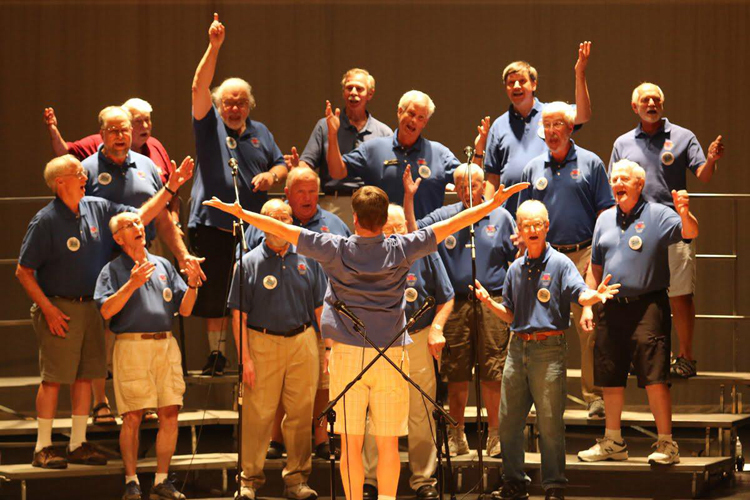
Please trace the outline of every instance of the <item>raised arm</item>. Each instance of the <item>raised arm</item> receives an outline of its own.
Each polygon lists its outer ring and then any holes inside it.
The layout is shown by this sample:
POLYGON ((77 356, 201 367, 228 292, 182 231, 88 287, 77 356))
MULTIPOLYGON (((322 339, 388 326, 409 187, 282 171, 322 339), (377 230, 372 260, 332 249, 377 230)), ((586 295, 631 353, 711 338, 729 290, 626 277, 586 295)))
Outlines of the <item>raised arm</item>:
POLYGON ((336 107, 335 111, 332 109, 330 101, 326 101, 326 107, 325 114, 328 131, 328 142, 327 161, 329 173, 333 179, 344 179, 347 175, 347 168, 344 162, 340 151, 340 147, 338 141, 338 131, 340 127, 340 109, 336 107))
POLYGON ((148 200, 138 209, 138 213, 144 225, 149 224, 165 208, 179 188, 188 180, 193 176, 194 162, 189 156, 184 159, 179 168, 176 169, 170 177, 165 186, 156 193, 153 197, 148 200))
POLYGON ((197 120, 203 119, 211 109, 212 105, 210 86, 214 76, 217 61, 220 48, 224 41, 225 35, 225 27, 219 20, 218 14, 214 12, 214 19, 208 31, 209 39, 209 44, 196 70, 192 86, 192 101, 193 117, 197 120))
POLYGON ((452 234, 472 224, 477 222, 493 210, 499 207, 509 198, 514 194, 523 190, 530 186, 528 182, 516 184, 507 188, 501 185, 495 194, 493 198, 471 208, 466 209, 446 220, 435 223, 431 225, 436 237, 437 243, 439 243, 452 234))
POLYGON ((698 222, 696 218, 689 210, 689 195, 687 191, 683 190, 678 191, 672 190, 672 195, 675 208, 682 221, 682 237, 686 239, 692 239, 697 237, 699 232, 698 227, 698 222))
POLYGON ((49 107, 44 109, 44 120, 47 127, 51 142, 51 145, 54 152, 55 156, 60 156, 68 154, 67 145, 60 133, 58 126, 58 122, 53 108, 49 107))
POLYGON ((592 115, 590 98, 586 78, 586 70, 591 50, 592 43, 588 40, 579 44, 578 59, 575 66, 575 89, 576 111, 575 124, 582 124, 589 121, 592 115))
POLYGON ((271 217, 244 210, 238 203, 228 204, 221 201, 214 196, 211 200, 204 201, 203 205, 215 208, 240 218, 244 221, 252 225, 261 231, 270 233, 296 246, 302 229, 300 227, 286 224, 271 217))
POLYGON ((708 149, 707 161, 696 170, 696 175, 699 180, 704 183, 708 183, 711 179, 718 165, 718 160, 724 155, 724 145, 720 134, 710 145, 708 149))
POLYGON ((421 182, 421 177, 414 181, 411 174, 410 165, 407 165, 402 178, 404 190, 404 194, 403 207, 405 215, 407 228, 407 232, 413 232, 418 229, 414 209, 414 205, 413 200, 416 193, 421 182))

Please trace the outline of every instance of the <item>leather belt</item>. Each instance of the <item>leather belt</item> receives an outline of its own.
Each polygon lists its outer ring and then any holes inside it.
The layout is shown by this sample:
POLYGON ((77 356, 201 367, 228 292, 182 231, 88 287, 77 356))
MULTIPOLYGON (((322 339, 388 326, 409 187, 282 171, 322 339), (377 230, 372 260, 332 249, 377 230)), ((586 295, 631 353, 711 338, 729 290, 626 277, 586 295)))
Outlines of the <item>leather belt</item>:
POLYGON ((58 298, 76 302, 86 302, 91 301, 93 300, 93 296, 80 296, 76 297, 58 296, 53 296, 53 298, 58 298))
POLYGON ((121 333, 115 335, 116 339, 121 340, 160 340, 167 339, 172 337, 172 332, 151 332, 149 333, 121 333))
POLYGON ((666 289, 659 290, 650 292, 643 294, 633 296, 625 297, 614 296, 611 300, 618 303, 626 303, 624 304, 635 302, 641 300, 650 298, 667 293, 666 289))
POLYGON ((565 254, 572 253, 582 250, 589 247, 592 243, 592 239, 576 244, 572 245, 551 245, 554 249, 561 253, 565 254))
POLYGON ((560 330, 555 331, 548 331, 529 333, 525 333, 513 332, 515 336, 522 340, 527 341, 542 341, 550 337, 562 335, 565 333, 560 330))
POLYGON ((250 325, 247 327, 262 333, 275 336, 286 337, 292 337, 297 335, 303 332, 312 325, 311 322, 308 322, 298 327, 285 332, 279 332, 271 330, 250 325))

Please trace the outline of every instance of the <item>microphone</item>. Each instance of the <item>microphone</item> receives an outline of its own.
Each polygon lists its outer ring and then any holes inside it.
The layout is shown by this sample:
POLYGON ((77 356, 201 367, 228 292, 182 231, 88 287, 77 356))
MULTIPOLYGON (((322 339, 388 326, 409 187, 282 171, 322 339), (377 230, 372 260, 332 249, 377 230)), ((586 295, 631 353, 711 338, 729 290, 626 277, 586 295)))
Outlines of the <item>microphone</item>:
POLYGON ((435 300, 433 296, 428 296, 422 306, 412 316, 409 321, 409 324, 412 325, 417 322, 418 319, 422 316, 430 309, 435 306, 435 300))
POLYGON ((464 152, 468 159, 467 158, 467 162, 471 161, 472 157, 473 157, 474 151, 472 147, 471 146, 467 146, 464 148, 464 152))
POLYGON ((237 160, 235 158, 231 158, 228 160, 228 164, 230 168, 234 171, 236 171, 238 164, 237 160))
POLYGON ((364 323, 349 309, 343 301, 339 300, 334 302, 333 307, 341 314, 345 316, 354 323, 354 325, 360 328, 364 329, 365 327, 364 323))

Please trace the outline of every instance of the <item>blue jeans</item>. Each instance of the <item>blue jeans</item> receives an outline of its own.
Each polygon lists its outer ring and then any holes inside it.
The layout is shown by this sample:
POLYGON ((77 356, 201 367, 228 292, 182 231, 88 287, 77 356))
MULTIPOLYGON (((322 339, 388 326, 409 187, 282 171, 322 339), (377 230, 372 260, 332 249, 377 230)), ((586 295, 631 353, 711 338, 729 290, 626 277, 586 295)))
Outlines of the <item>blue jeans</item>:
POLYGON ((545 490, 552 488, 564 488, 567 482, 564 474, 565 466, 565 426, 563 417, 566 401, 566 355, 567 347, 564 335, 550 337, 542 341, 524 341, 514 335, 510 343, 508 356, 503 374, 500 413, 500 434, 503 464, 503 480, 531 483, 524 471, 524 431, 527 416, 532 404, 536 406, 537 422, 540 438, 542 485, 545 490))

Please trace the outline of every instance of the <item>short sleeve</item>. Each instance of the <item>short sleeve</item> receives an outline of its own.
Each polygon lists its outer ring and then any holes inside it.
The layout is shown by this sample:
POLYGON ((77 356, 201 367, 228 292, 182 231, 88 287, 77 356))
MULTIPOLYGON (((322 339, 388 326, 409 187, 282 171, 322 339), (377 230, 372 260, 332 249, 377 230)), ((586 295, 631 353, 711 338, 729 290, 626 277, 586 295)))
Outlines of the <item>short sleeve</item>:
POLYGON ((269 130, 268 134, 270 146, 267 160, 268 162, 266 170, 270 170, 273 166, 280 165, 286 165, 283 155, 274 138, 272 132, 271 134, 269 130))
POLYGON ((19 265, 35 270, 41 268, 50 255, 52 250, 52 233, 43 219, 38 214, 30 221, 27 231, 22 242, 19 260, 19 265))
POLYGON ((595 207, 596 213, 611 207, 615 204, 608 178, 603 162, 597 158, 595 163, 592 167, 592 185, 595 202, 595 207))
POLYGON ((588 289, 583 278, 573 263, 569 258, 564 257, 560 260, 563 262, 562 279, 561 287, 563 295, 568 302, 577 302, 581 293, 582 293, 588 289))
POLYGON ((367 168, 367 143, 363 143, 361 146, 343 155, 343 160, 347 168, 347 175, 352 176, 363 176, 367 168))
POLYGON ((671 208, 661 205, 653 205, 659 208, 661 212, 659 220, 661 236, 666 238, 670 245, 679 242, 683 240, 682 233, 682 221, 679 215, 671 208))
POLYGON ((437 251, 437 244, 435 235, 433 229, 428 227, 428 228, 421 229, 403 236, 402 237, 405 241, 404 249, 407 262, 410 266, 419 259, 437 251))
POLYGON ((515 312, 515 307, 513 299, 513 292, 512 277, 515 273, 515 266, 511 266, 506 274, 503 287, 503 305, 508 309, 515 312))
MULTIPOLYGON (((239 295, 239 267, 235 265, 229 295, 227 301, 227 308, 234 310, 240 310, 239 295)), ((253 292, 252 287, 248 285, 247 279, 249 275, 248 270, 247 259, 243 257, 242 262, 243 270, 246 281, 243 285, 243 301, 245 305, 243 312, 248 313, 252 308, 253 301, 252 298, 253 292)))
POLYGON ((440 305, 444 304, 455 297, 455 293, 442 260, 438 254, 434 253, 427 256, 435 281, 435 299, 437 304, 440 305))
POLYGON ((119 290, 119 286, 113 281, 111 274, 111 263, 108 263, 101 271, 97 279, 94 295, 94 300, 97 304, 97 305, 100 310, 105 301, 111 296, 119 290))
POLYGON ((500 169, 501 159, 499 153, 496 122, 491 128, 488 134, 485 150, 484 166, 487 173, 500 174, 500 169))
POLYGON ((321 119, 315 126, 303 151, 299 159, 316 168, 320 168, 324 161, 326 153, 324 143, 324 138, 328 128, 324 126, 325 121, 321 119))
POLYGON ((306 229, 302 228, 298 240, 297 251, 301 254, 309 257, 324 265, 330 262, 337 254, 339 250, 339 243, 344 237, 327 233, 316 233, 306 229))
POLYGON ((592 238, 591 264, 602 266, 603 264, 603 253, 599 243, 602 231, 600 227, 601 216, 596 222, 592 238))
POLYGON ((618 148, 618 141, 614 142, 613 147, 607 171, 611 173, 613 165, 618 161, 621 159, 621 154, 618 148))
POLYGON ((187 285, 175 268, 170 262, 165 259, 163 261, 168 270, 169 275, 169 279, 174 297, 173 304, 175 304, 178 309, 181 304, 187 289, 187 285))
POLYGON ((689 142, 686 150, 687 158, 687 166, 689 170, 695 174, 698 168, 706 162, 706 158, 703 150, 695 135, 692 135, 689 142))
POLYGON ((313 270, 314 281, 313 286, 313 298, 314 306, 316 309, 323 306, 326 291, 328 282, 325 274, 321 266, 316 261, 309 261, 308 264, 313 270))

